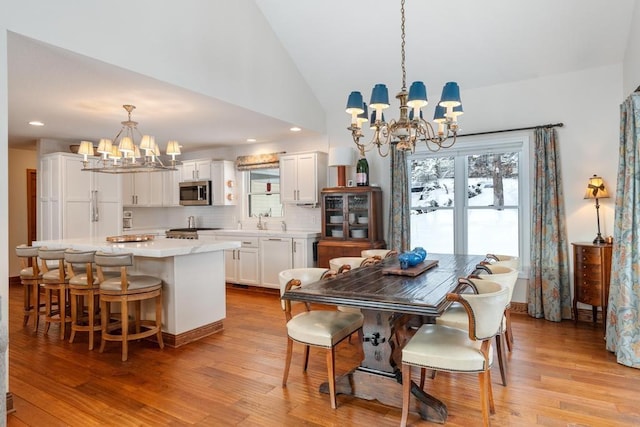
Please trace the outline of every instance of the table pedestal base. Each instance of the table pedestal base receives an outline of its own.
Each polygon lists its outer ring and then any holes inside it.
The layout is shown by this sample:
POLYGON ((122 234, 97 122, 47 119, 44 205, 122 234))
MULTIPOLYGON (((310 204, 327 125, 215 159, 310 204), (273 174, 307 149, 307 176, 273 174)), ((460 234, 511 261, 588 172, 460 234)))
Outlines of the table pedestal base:
MULTIPOLYGON (((363 368, 356 368, 355 370, 336 379, 336 394, 344 394, 368 400, 376 400, 385 405, 402 408, 402 393, 401 374, 395 375, 363 368)), ((411 391, 416 400, 412 399, 411 405, 420 415, 423 420, 444 424, 448 416, 446 405, 439 400, 420 389, 418 385, 412 381, 411 391)), ((328 382, 320 385, 320 393, 329 394, 328 382)))

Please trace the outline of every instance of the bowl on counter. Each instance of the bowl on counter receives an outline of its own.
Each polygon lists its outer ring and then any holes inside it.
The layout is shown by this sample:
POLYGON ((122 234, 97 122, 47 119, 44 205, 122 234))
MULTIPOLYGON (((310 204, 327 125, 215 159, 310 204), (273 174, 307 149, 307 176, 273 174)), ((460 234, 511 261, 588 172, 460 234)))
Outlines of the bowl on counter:
POLYGON ((344 219, 342 215, 338 216, 330 216, 329 219, 329 223, 335 224, 340 223, 342 223, 344 219))
POLYGON ((343 230, 331 230, 331 236, 333 237, 337 237, 341 238, 345 236, 344 235, 343 230))
POLYGON ((354 238, 366 238, 367 236, 367 231, 363 229, 353 229, 355 230, 351 230, 351 237, 354 238))

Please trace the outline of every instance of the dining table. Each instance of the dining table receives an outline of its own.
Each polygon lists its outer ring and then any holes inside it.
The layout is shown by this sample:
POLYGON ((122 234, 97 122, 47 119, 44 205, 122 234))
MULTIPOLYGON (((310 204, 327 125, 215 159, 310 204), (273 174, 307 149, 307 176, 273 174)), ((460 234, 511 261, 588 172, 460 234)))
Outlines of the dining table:
MULTIPOLYGON (((463 291, 463 285, 458 282, 459 277, 468 277, 484 259, 484 255, 467 255, 430 253, 422 264, 405 270, 401 269, 397 256, 387 258, 374 265, 358 268, 329 279, 322 280, 285 292, 281 298, 294 301, 355 308, 360 309, 364 316, 363 333, 363 347, 364 357, 359 366, 336 380, 336 393, 349 395, 368 400, 376 400, 383 404, 402 408, 401 350, 422 323, 432 322, 446 310, 451 303, 446 298, 447 293, 463 291)), ((447 417, 447 406, 435 397, 426 392, 413 381, 411 389, 415 402, 410 407, 418 412, 423 419, 443 424, 447 417)), ((328 383, 320 385, 320 392, 328 393, 328 383)))

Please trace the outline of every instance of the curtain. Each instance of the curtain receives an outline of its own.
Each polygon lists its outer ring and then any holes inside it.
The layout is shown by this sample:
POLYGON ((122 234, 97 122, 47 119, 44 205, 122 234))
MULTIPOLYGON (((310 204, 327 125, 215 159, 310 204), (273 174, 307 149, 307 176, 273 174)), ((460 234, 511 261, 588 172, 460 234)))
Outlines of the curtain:
POLYGON ((629 96, 621 106, 619 163, 615 203, 614 244, 612 254, 612 269, 607 315, 606 348, 616 354, 618 363, 636 368, 640 368, 640 248, 640 213, 639 209, 640 197, 640 159, 638 153, 640 146, 638 139, 640 135, 640 94, 636 92, 629 96))
POLYGON ((402 150, 397 150, 394 143, 390 150, 391 162, 390 160, 391 176, 391 197, 389 223, 389 232, 388 247, 399 252, 409 250, 410 240, 410 199, 407 166, 407 159, 406 152, 402 150))
POLYGON ((530 316, 555 321, 570 319, 572 306, 570 294, 569 255, 566 229, 559 154, 555 128, 536 128, 535 135, 534 171, 535 171, 533 201, 531 249, 531 264, 528 294, 528 312, 530 316))

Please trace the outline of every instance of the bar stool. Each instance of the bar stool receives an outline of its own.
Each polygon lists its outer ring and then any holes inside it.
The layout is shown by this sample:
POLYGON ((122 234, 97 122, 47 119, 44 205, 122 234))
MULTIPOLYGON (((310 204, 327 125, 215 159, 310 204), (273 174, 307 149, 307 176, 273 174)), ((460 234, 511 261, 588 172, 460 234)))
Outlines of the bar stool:
POLYGON ((37 331, 39 322, 40 292, 40 285, 42 281, 42 275, 38 263, 38 247, 28 246, 23 244, 16 247, 16 255, 20 258, 21 264, 20 277, 24 292, 24 313, 23 326, 27 326, 30 315, 34 317, 34 331, 37 331))
POLYGON ((101 326, 99 320, 99 283, 97 275, 93 270, 94 255, 96 251, 81 251, 69 249, 65 252, 65 260, 67 264, 69 278, 69 293, 71 309, 71 332, 69 342, 73 343, 76 332, 89 332, 89 350, 92 350, 94 346, 94 333, 101 330, 101 326), (85 311, 85 298, 87 306, 85 311))
POLYGON ((60 339, 64 339, 66 331, 66 323, 71 323, 71 318, 67 310, 68 300, 67 296, 68 292, 69 276, 65 268, 64 255, 66 248, 51 249, 43 247, 39 247, 38 255, 42 262, 42 285, 45 291, 45 334, 48 333, 51 323, 60 323, 60 339), (50 269, 48 262, 57 261, 57 268, 50 269), (54 309, 54 295, 57 300, 57 309, 54 309))
POLYGON ((162 279, 145 275, 129 275, 126 268, 133 265, 133 255, 129 253, 110 253, 96 252, 94 258, 98 273, 101 311, 101 340, 100 353, 103 352, 107 341, 122 342, 122 361, 126 361, 128 357, 128 341, 136 340, 156 335, 158 343, 161 349, 164 347, 162 335, 162 279), (142 320, 141 315, 141 301, 155 299, 155 320, 142 320), (128 302, 135 302, 135 333, 129 333, 129 315, 128 302), (108 323, 111 316, 110 309, 112 303, 119 303, 121 312, 120 321, 108 323), (120 275, 109 279, 104 268, 116 267, 120 269, 120 275), (117 333, 118 329, 122 333, 117 333))

